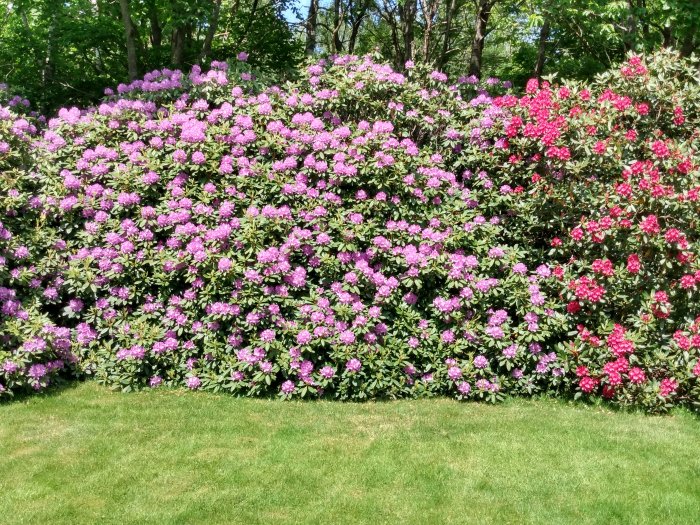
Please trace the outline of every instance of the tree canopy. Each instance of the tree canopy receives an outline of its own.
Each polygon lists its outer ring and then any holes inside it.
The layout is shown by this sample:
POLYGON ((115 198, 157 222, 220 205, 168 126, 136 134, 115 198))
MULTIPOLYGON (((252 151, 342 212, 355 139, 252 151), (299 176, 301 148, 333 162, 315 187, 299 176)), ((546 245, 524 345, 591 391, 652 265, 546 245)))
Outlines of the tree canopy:
POLYGON ((700 0, 2 0, 0 10, 0 80, 47 112, 69 104, 87 104, 99 98, 104 87, 131 80, 151 70, 167 67, 184 68, 230 58, 247 51, 254 67, 280 75, 290 75, 304 56, 317 55, 376 53, 403 70, 407 61, 424 62, 453 75, 504 76, 522 86, 529 77, 553 74, 571 78, 587 78, 617 62, 630 50, 647 51, 660 47, 674 47, 687 57, 700 48, 700 0))

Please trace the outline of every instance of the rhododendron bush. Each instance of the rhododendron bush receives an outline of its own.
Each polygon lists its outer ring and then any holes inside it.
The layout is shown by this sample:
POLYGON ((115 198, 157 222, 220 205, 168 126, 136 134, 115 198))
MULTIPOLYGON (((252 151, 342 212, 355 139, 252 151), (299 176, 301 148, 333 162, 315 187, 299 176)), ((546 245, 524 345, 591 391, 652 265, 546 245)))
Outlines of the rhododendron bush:
POLYGON ((637 404, 660 409, 675 402, 697 403, 700 397, 698 356, 700 352, 700 263, 697 253, 700 183, 698 150, 700 146, 700 98, 696 65, 680 62, 672 52, 663 52, 644 60, 634 56, 617 71, 603 75, 590 85, 551 86, 531 81, 524 98, 504 97, 497 104, 511 113, 501 129, 494 130, 494 139, 507 135, 508 146, 491 157, 490 170, 506 180, 521 184, 527 197, 515 202, 513 243, 525 238, 544 250, 549 245, 548 257, 561 281, 566 314, 573 331, 558 353, 568 364, 574 388, 584 395, 601 395, 622 404, 637 404))
MULTIPOLYGON (((37 182, 39 174, 33 171, 29 145, 36 136, 38 122, 25 111, 22 99, 12 97, 7 106, 0 106, 0 167, 2 190, 0 194, 0 311, 0 397, 21 389, 39 390, 58 378, 58 372, 71 369, 77 358, 72 350, 70 329, 53 323, 57 316, 49 315, 58 298, 63 264, 55 254, 67 246, 46 223, 47 217, 40 210, 39 186, 37 182)), ((0 101, 6 92, 0 87, 0 101)))
POLYGON ((436 395, 495 400, 506 394, 555 393, 605 397, 617 402, 657 410, 698 401, 699 266, 693 250, 697 232, 699 95, 690 67, 667 52, 644 61, 639 57, 588 85, 529 85, 524 97, 509 93, 508 83, 461 78, 450 81, 441 73, 410 66, 402 75, 368 58, 344 57, 308 66, 298 81, 280 86, 258 79, 241 63, 214 63, 210 72, 158 71, 131 85, 120 85, 98 108, 62 110, 44 126, 5 106, 0 115, 0 159, 3 176, 0 282, 1 315, 0 394, 44 387, 57 373, 87 375, 122 389, 179 385, 245 395, 322 396, 343 399, 436 395))

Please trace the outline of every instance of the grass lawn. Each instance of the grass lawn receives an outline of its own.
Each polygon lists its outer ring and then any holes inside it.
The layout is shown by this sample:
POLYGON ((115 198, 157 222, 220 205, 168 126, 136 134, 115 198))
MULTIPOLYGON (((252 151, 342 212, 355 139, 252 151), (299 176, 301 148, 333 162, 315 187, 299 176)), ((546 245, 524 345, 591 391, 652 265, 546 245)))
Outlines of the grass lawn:
POLYGON ((357 404, 249 400, 208 394, 160 390, 131 394, 114 393, 89 382, 48 395, 0 405, 0 522, 4 524, 145 524, 149 523, 296 524, 385 523, 389 524, 498 523, 601 523, 700 523, 700 419, 688 414, 663 417, 649 417, 551 401, 513 400, 497 406, 460 403, 445 399, 357 404))

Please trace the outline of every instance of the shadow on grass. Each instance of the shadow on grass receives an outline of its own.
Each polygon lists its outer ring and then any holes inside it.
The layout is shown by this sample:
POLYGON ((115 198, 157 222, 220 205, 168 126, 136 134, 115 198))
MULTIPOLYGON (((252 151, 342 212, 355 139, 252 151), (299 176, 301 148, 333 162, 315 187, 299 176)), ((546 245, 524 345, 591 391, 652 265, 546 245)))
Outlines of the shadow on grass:
POLYGON ((12 403, 21 403, 37 399, 43 399, 59 397, 67 392, 76 390, 82 384, 89 380, 74 378, 60 378, 46 388, 40 391, 36 391, 22 390, 13 394, 9 397, 0 399, 0 406, 6 405, 12 403))
MULTIPOLYGON (((700 421, 700 411, 687 405, 674 407, 664 412, 650 412, 638 407, 617 405, 600 398, 589 399, 577 398, 570 394, 560 392, 555 394, 537 394, 529 396, 520 396, 506 395, 501 401, 493 403, 484 400, 472 399, 466 403, 484 406, 494 406, 527 400, 558 404, 563 407, 580 408, 654 417, 668 417, 679 416, 690 417, 700 421)), ((90 383, 98 385, 92 378, 80 377, 82 378, 63 378, 40 392, 22 391, 0 401, 0 406, 16 403, 25 403, 32 400, 56 398, 67 392, 72 392, 84 384, 90 383)), ((388 397, 370 398, 363 400, 339 400, 328 397, 322 398, 294 398, 293 401, 298 403, 333 402, 353 405, 372 404, 387 404, 398 401, 423 400, 449 400, 459 403, 461 402, 444 395, 437 394, 414 397, 388 397)), ((160 386, 156 391, 184 396, 201 394, 240 399, 253 399, 284 402, 280 397, 273 394, 254 397, 247 396, 225 391, 203 391, 196 393, 184 388, 160 386)), ((123 391, 117 388, 100 385, 105 391, 116 392, 126 395, 155 391, 145 387, 139 390, 123 391)))

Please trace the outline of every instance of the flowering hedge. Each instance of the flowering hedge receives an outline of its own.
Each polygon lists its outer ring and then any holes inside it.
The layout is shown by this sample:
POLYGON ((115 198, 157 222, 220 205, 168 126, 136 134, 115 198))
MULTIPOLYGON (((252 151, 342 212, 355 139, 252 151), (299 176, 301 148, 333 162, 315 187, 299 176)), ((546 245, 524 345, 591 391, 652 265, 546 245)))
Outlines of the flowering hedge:
MULTIPOLYGON (((18 390, 40 390, 58 377, 59 372, 71 369, 78 357, 72 353, 71 332, 69 328, 56 325, 51 311, 61 285, 61 265, 53 254, 65 247, 66 243, 59 241, 53 229, 45 227, 47 216, 39 210, 39 174, 33 171, 30 144, 37 134, 37 121, 24 109, 28 102, 13 96, 6 106, 0 106, 0 183, 3 190, 0 197, 0 397, 18 390)), ((0 98, 5 93, 4 86, 0 86, 0 98)))
POLYGON ((699 236, 700 188, 698 149, 700 142, 700 94, 696 64, 681 62, 672 52, 662 52, 645 60, 634 56, 618 70, 603 75, 590 85, 574 84, 552 86, 531 81, 523 98, 505 97, 497 103, 512 115, 492 137, 507 136, 508 145, 492 157, 491 170, 504 180, 520 182, 527 196, 514 205, 513 242, 525 239, 532 245, 549 246, 548 255, 561 282, 567 317, 574 332, 558 352, 573 373, 570 381, 580 395, 602 395, 619 403, 662 409, 677 402, 697 404, 700 399, 700 315, 700 261, 695 250, 699 236))
POLYGON ((698 264, 694 254, 699 176, 697 158, 700 95, 689 65, 666 53, 643 62, 639 57, 588 85, 530 85, 522 98, 510 93, 508 83, 462 78, 451 84, 443 74, 410 65, 402 75, 368 58, 344 57, 308 66, 298 81, 277 87, 254 76, 243 63, 214 63, 210 72, 157 71, 130 85, 121 85, 95 109, 64 109, 38 131, 12 107, 0 112, 0 159, 7 195, 0 198, 3 225, 0 237, 1 364, 0 394, 44 386, 61 370, 95 377, 98 381, 126 389, 175 385, 247 395, 326 396, 342 399, 436 395, 495 400, 505 394, 584 393, 654 410, 698 401, 698 264))

